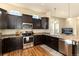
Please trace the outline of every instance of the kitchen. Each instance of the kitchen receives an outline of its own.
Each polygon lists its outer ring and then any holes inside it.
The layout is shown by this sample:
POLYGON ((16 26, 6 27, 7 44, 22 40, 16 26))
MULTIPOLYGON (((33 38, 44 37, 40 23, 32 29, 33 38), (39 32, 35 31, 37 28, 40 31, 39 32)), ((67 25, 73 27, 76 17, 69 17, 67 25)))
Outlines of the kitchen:
POLYGON ((74 6, 78 6, 79 4, 71 4, 63 3, 65 4, 59 3, 52 3, 44 4, 40 3, 36 4, 31 3, 27 4, 29 3, 17 3, 13 4, 5 3, 1 3, 0 6, 0 55, 3 56, 78 56, 79 54, 78 49, 79 51, 79 36, 78 38, 79 32, 79 27, 78 29, 79 23, 78 25, 79 21, 78 12, 77 8, 79 8, 74 6), (73 18, 71 19, 67 19, 67 18, 71 17, 73 18), (74 7, 76 12, 72 12, 74 11, 74 7), (77 13, 74 15, 72 14, 77 13), (65 15, 62 14, 64 13, 65 15), (59 6, 61 7, 58 7, 59 6))

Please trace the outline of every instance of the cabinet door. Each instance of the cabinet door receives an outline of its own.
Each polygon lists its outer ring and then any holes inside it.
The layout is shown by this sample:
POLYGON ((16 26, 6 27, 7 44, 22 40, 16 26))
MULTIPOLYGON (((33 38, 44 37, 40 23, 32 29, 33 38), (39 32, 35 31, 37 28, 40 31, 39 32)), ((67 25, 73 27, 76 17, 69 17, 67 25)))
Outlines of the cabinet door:
POLYGON ((22 20, 21 16, 17 16, 8 14, 8 23, 9 29, 21 29, 22 25, 22 20))
POLYGON ((32 21, 33 19, 33 29, 41 29, 41 20, 39 19, 34 19, 33 17, 32 21))
POLYGON ((41 39, 42 43, 44 43, 45 45, 46 41, 46 36, 45 35, 41 35, 41 39))
POLYGON ((38 45, 43 43, 42 42, 41 35, 37 35, 35 36, 34 37, 34 45, 38 45))
POLYGON ((30 15, 23 14, 22 18, 22 22, 25 23, 32 23, 32 16, 30 15))
POLYGON ((42 17, 41 20, 41 25, 42 29, 48 29, 49 24, 49 20, 48 17, 42 17))
POLYGON ((49 46, 51 42, 50 41, 51 38, 49 38, 51 37, 46 35, 44 38, 44 40, 45 44, 49 46))
POLYGON ((18 16, 16 20, 16 24, 17 22, 16 27, 18 29, 22 29, 22 16, 18 16))
POLYGON ((10 42, 10 38, 6 38, 2 40, 2 53, 4 53, 9 52, 10 46, 11 48, 10 42))
POLYGON ((0 8, 0 29, 7 29, 8 23, 6 22, 8 22, 7 18, 8 20, 7 15, 7 11, 4 10, 0 8))
POLYGON ((57 48, 59 48, 58 44, 59 38, 53 37, 51 37, 51 40, 50 47, 56 50, 56 51, 60 50, 57 48))
POLYGON ((4 53, 16 50, 21 49, 22 49, 22 44, 23 46, 22 39, 23 38, 19 37, 17 38, 7 38, 3 39, 2 48, 2 52, 4 53))
POLYGON ((22 49, 22 38, 20 37, 16 37, 18 38, 10 38, 10 43, 12 47, 11 46, 12 50, 14 50, 22 49))
POLYGON ((17 22, 16 24, 17 19, 16 21, 17 17, 13 15, 8 15, 9 24, 8 22, 9 26, 9 29, 16 29, 17 22))
POLYGON ((2 54, 2 40, 0 38, 0 57, 2 54))
POLYGON ((22 37, 18 37, 17 39, 16 37, 16 42, 17 40, 16 45, 16 49, 22 49, 23 47, 23 41, 22 37))

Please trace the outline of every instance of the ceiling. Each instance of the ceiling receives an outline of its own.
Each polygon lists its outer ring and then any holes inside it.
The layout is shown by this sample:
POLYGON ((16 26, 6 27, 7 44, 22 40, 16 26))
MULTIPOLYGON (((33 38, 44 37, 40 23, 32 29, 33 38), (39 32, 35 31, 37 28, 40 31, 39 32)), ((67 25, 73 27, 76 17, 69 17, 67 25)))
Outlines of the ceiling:
MULTIPOLYGON (((45 12, 43 13, 51 12, 52 16, 53 15, 55 14, 54 12, 54 8, 56 8, 56 13, 56 17, 60 17, 67 18, 68 16, 68 10, 69 12, 68 7, 68 3, 19 3, 14 5, 22 6, 26 8, 28 7, 29 8, 35 11, 42 12, 42 13, 45 12)), ((75 17, 79 16, 79 3, 70 3, 70 15, 71 17, 75 17)))

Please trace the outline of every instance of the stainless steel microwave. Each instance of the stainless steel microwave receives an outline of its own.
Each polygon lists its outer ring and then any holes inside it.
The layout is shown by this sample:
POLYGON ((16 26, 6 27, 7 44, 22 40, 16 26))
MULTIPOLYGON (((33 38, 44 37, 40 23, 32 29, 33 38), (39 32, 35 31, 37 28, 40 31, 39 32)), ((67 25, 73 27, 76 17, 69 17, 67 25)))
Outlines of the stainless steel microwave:
POLYGON ((22 29, 32 29, 33 28, 33 24, 31 23, 22 23, 22 29))

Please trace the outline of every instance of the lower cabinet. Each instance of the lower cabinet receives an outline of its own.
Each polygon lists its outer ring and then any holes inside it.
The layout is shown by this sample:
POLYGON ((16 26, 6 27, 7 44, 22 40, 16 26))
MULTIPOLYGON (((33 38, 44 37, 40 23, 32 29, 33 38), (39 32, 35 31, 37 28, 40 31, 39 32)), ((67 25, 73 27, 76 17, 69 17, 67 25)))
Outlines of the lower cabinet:
POLYGON ((56 49, 54 50, 59 51, 59 47, 58 42, 59 44, 59 38, 53 37, 47 35, 43 35, 42 40, 42 42, 53 49, 56 49))
POLYGON ((50 36, 44 35, 42 41, 43 43, 49 46, 50 46, 51 39, 50 36))
POLYGON ((50 47, 56 50, 57 51, 59 51, 59 47, 58 42, 59 44, 59 38, 53 37, 51 37, 50 47))
POLYGON ((2 40, 0 38, 0 57, 2 54, 2 40))
POLYGON ((20 37, 16 38, 7 38, 3 39, 2 44, 2 52, 4 53, 12 51, 19 49, 23 48, 22 47, 22 38, 20 37))
POLYGON ((45 44, 53 49, 56 49, 54 50, 59 51, 59 44, 58 46, 59 42, 59 38, 53 37, 46 35, 38 35, 34 36, 34 45, 45 44))
POLYGON ((42 35, 35 35, 34 38, 34 45, 37 45, 42 44, 42 35))

